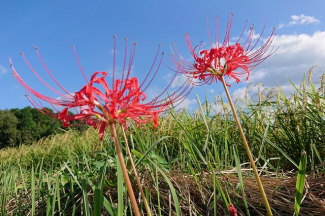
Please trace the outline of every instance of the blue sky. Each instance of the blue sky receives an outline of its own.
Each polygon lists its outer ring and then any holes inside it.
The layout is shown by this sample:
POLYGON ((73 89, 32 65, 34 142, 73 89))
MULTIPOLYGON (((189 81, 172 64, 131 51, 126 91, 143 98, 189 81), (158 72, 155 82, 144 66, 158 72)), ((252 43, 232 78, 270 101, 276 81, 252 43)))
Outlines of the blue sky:
MULTIPOLYGON (((153 60, 159 44, 166 53, 170 53, 168 45, 175 40, 181 53, 186 57, 190 56, 184 41, 184 33, 190 33, 192 42, 208 41, 206 26, 206 16, 211 19, 210 25, 217 14, 220 18, 220 34, 222 38, 229 13, 234 12, 234 19, 231 37, 237 37, 241 32, 246 20, 249 19, 249 24, 255 23, 256 35, 260 32, 265 21, 267 21, 265 37, 270 33, 273 26, 278 27, 274 44, 280 47, 278 52, 257 68, 251 78, 255 83, 262 82, 268 87, 273 87, 278 83, 289 92, 291 88, 285 77, 286 76, 298 83, 310 67, 317 64, 318 68, 314 77, 315 82, 325 68, 325 4, 324 0, 306 1, 295 1, 291 0, 283 1, 219 1, 213 0, 196 1, 190 0, 140 1, 130 0, 118 1, 101 0, 93 1, 32 1, 0 1, 0 109, 21 108, 30 104, 24 96, 26 92, 13 77, 9 64, 8 57, 10 56, 18 72, 31 87, 50 96, 57 97, 44 87, 25 64, 19 53, 23 51, 30 62, 41 75, 48 79, 35 53, 33 46, 37 45, 48 67, 60 83, 70 92, 78 91, 85 83, 79 70, 70 46, 75 45, 82 65, 89 78, 94 71, 106 71, 112 68, 113 35, 117 34, 117 65, 121 66, 123 62, 123 38, 127 37, 129 41, 138 43, 134 64, 132 71, 134 75, 141 77, 146 74, 153 60)), ((222 83, 215 83, 209 86, 196 88, 183 104, 190 107, 195 105, 195 93, 203 96, 206 91, 210 98, 222 92, 222 83)), ((163 86, 167 85, 168 74, 173 73, 163 66, 160 71, 148 94, 158 91, 163 86)), ((234 84, 231 88, 231 92, 237 97, 241 97, 247 83, 234 84)), ((169 64, 168 58, 164 58, 164 63, 169 64)))

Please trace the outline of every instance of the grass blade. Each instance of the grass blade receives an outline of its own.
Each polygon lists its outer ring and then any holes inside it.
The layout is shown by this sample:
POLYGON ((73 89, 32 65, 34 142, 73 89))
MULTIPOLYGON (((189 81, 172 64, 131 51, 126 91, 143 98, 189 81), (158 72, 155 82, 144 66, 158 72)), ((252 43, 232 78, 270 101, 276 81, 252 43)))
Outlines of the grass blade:
POLYGON ((135 165, 136 168, 146 156, 151 152, 153 148, 163 140, 168 138, 171 136, 165 136, 163 137, 162 137, 159 139, 151 146, 150 147, 143 156, 139 159, 135 165))
POLYGON ((306 153, 304 150, 301 155, 301 159, 299 165, 299 169, 296 183, 295 200, 294 208, 295 210, 295 215, 298 216, 299 214, 303 193, 305 182, 306 173, 307 159, 306 153))
POLYGON ((177 216, 181 216, 181 212, 179 203, 176 191, 173 185, 162 169, 158 166, 154 162, 149 159, 148 159, 155 167, 161 174, 164 178, 170 189, 170 193, 171 192, 175 207, 176 213, 177 216))
POLYGON ((246 211, 246 215, 250 216, 250 212, 249 211, 248 206, 244 189, 244 183, 242 175, 240 161, 238 153, 238 150, 236 146, 234 144, 233 149, 235 160, 237 171, 238 176, 240 185, 240 187, 242 195, 242 199, 244 203, 246 211))
POLYGON ((123 216, 124 204, 123 191, 124 193, 124 179, 122 169, 120 163, 120 162, 117 156, 116 157, 117 175, 118 194, 118 204, 117 215, 119 216, 123 216))
POLYGON ((83 212, 85 216, 89 216, 91 215, 90 212, 89 204, 88 195, 87 187, 86 183, 86 179, 83 178, 81 182, 82 183, 82 187, 83 201, 83 212))
POLYGON ((103 197, 103 181, 104 177, 106 174, 106 168, 107 160, 106 160, 104 165, 102 166, 100 170, 100 174, 95 187, 94 198, 94 216, 99 216, 101 215, 101 211, 104 200, 103 197))
POLYGON ((34 216, 35 214, 35 177, 34 166, 32 166, 31 175, 31 187, 32 203, 32 210, 31 215, 34 216))

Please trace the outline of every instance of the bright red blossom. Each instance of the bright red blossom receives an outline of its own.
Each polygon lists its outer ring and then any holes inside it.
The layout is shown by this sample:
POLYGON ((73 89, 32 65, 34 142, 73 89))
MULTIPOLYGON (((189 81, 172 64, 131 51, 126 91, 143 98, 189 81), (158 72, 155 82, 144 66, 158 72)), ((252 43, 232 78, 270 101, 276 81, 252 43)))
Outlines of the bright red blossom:
POLYGON ((215 30, 216 28, 215 42, 212 44, 208 27, 209 40, 211 45, 211 49, 201 49, 203 45, 202 43, 193 48, 192 44, 190 40, 189 34, 185 34, 185 39, 188 47, 194 60, 193 64, 180 55, 175 45, 174 46, 174 50, 170 56, 171 61, 177 68, 177 72, 183 73, 197 85, 210 84, 215 81, 220 80, 223 75, 236 80, 237 83, 241 81, 241 77, 246 77, 246 81, 250 75, 250 71, 272 54, 273 50, 266 54, 270 47, 275 34, 274 29, 268 39, 264 40, 262 37, 264 29, 253 44, 254 30, 251 26, 247 38, 241 45, 242 35, 246 33, 246 25, 238 40, 233 44, 230 43, 230 32, 233 18, 233 14, 230 15, 227 26, 225 38, 222 44, 219 43, 218 22, 218 16, 216 19, 216 23, 215 30))
POLYGON ((157 61, 160 48, 159 48, 153 63, 148 73, 141 85, 136 77, 129 77, 135 51, 136 43, 131 48, 128 66, 126 66, 127 40, 125 42, 125 51, 122 75, 121 79, 115 79, 115 36, 114 38, 113 79, 111 89, 106 81, 107 72, 95 72, 91 77, 90 81, 88 81, 85 74, 82 69, 74 48, 74 50, 77 62, 87 83, 78 91, 72 94, 65 90, 55 79, 43 61, 37 48, 36 49, 37 54, 46 71, 52 79, 65 94, 58 91, 46 83, 33 68, 23 54, 23 58, 34 74, 38 77, 40 81, 54 92, 59 94, 60 98, 52 98, 42 94, 34 90, 26 84, 17 72, 10 61, 14 76, 23 87, 31 94, 37 98, 47 102, 56 110, 56 114, 44 107, 41 102, 38 103, 27 94, 27 97, 34 107, 44 114, 61 120, 64 126, 70 126, 71 122, 78 120, 92 126, 96 129, 99 128, 100 137, 103 139, 105 129, 112 123, 118 123, 127 126, 130 119, 139 125, 146 123, 153 122, 154 128, 158 127, 158 117, 172 103, 176 105, 181 102, 189 93, 191 89, 190 83, 186 82, 175 91, 164 98, 160 98, 168 90, 175 78, 176 74, 167 87, 156 97, 148 102, 146 102, 146 96, 144 92, 149 86, 157 74, 162 60, 162 54, 155 71, 153 69, 157 61), (145 84, 148 79, 150 80, 145 84))

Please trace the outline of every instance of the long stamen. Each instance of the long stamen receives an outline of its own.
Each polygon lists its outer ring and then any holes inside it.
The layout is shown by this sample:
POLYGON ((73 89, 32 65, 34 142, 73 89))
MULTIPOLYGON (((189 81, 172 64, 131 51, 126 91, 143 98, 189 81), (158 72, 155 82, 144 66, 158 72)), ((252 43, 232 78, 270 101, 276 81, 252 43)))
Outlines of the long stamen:
POLYGON ((133 60, 135 55, 135 51, 137 43, 135 42, 131 48, 129 62, 127 75, 126 79, 128 79, 131 72, 133 60))
POLYGON ((56 105, 63 106, 72 106, 70 105, 74 102, 69 101, 61 100, 48 97, 34 90, 27 85, 21 78, 16 71, 11 62, 11 60, 10 58, 11 67, 13 71, 13 74, 17 81, 29 92, 37 97, 42 99, 43 100, 56 105))
POLYGON ((75 57, 80 70, 83 76, 87 83, 89 83, 88 79, 87 78, 81 65, 76 51, 75 46, 72 46, 72 47, 74 54, 75 57))
POLYGON ((239 43, 239 42, 243 35, 246 29, 248 23, 248 19, 247 18, 245 25, 241 34, 236 42, 236 44, 239 43))
MULTIPOLYGON (((145 78, 141 84, 139 88, 141 89, 144 84, 148 78, 150 74, 151 73, 153 68, 155 64, 160 51, 161 45, 160 43, 159 46, 153 62, 145 78)), ((158 66, 158 68, 155 73, 153 77, 145 88, 146 89, 150 84, 157 73, 157 72, 159 68, 158 66)), ((160 61, 159 65, 160 65, 161 61, 160 61)), ((144 89, 143 92, 145 91, 144 89)))
POLYGON ((215 33, 215 39, 216 47, 218 50, 219 46, 219 16, 216 16, 216 20, 215 33))
POLYGON ((164 94, 172 84, 175 79, 177 75, 177 73, 175 73, 174 76, 167 86, 159 95, 155 97, 152 101, 155 101, 163 95, 161 94, 164 94))
MULTIPOLYGON (((142 92, 146 92, 145 91, 150 85, 157 74, 157 72, 158 72, 161 65, 163 59, 164 53, 162 53, 161 57, 156 70, 154 73, 154 74, 151 79, 147 85, 143 90, 142 92)), ((141 86, 140 87, 141 89, 141 86)))
POLYGON ((260 32, 260 34, 254 45, 252 47, 248 52, 252 51, 256 46, 261 39, 265 29, 266 23, 265 21, 261 34, 260 32))
POLYGON ((53 88, 39 76, 39 75, 31 65, 25 56, 23 52, 21 52, 21 54, 24 60, 28 66, 31 70, 42 83, 54 92, 58 94, 63 97, 70 99, 70 97, 68 97, 60 92, 59 92, 53 88))
MULTIPOLYGON (((174 47, 174 51, 175 50, 177 55, 176 56, 173 50, 173 48, 171 48, 171 49, 173 56, 177 57, 176 58, 181 60, 182 64, 189 65, 189 66, 193 64, 191 63, 184 58, 179 52, 176 45, 176 44, 175 40, 173 43, 174 47)), ((185 37, 187 37, 186 35, 185 37)))
MULTIPOLYGON (((127 52, 128 40, 129 39, 125 38, 125 43, 124 58, 123 63, 122 76, 121 81, 123 84, 124 78, 125 68, 126 62, 127 52)), ((121 85, 120 90, 122 86, 123 85, 121 85)))
POLYGON ((35 45, 34 47, 35 49, 38 57, 39 59, 46 71, 55 83, 66 93, 73 98, 73 96, 60 85, 49 70, 45 63, 44 62, 41 56, 37 47, 35 45))
POLYGON ((114 86, 115 80, 115 65, 116 51, 116 35, 114 35, 113 38, 114 38, 114 42, 113 55, 113 65, 112 80, 112 86, 114 86))
POLYGON ((207 29, 208 37, 211 47, 213 47, 213 44, 210 36, 209 25, 208 17, 207 16, 206 21, 207 29))
POLYGON ((226 30, 225 39, 224 37, 223 46, 225 47, 229 45, 229 41, 230 33, 232 24, 233 12, 228 19, 226 30))

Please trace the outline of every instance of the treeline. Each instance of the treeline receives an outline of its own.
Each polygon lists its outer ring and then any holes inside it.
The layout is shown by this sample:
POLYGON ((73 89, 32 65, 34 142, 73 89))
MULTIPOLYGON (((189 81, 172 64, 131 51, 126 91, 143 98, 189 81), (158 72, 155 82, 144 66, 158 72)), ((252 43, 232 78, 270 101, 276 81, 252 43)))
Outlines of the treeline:
MULTIPOLYGON (((63 127, 60 121, 56 119, 47 116, 39 112, 36 108, 26 107, 22 109, 17 108, 8 110, 0 110, 0 148, 17 146, 21 144, 31 144, 36 141, 44 137, 54 134, 63 132, 63 127)), ((81 124, 73 128, 80 131, 85 130, 88 126, 84 124, 81 124)))

